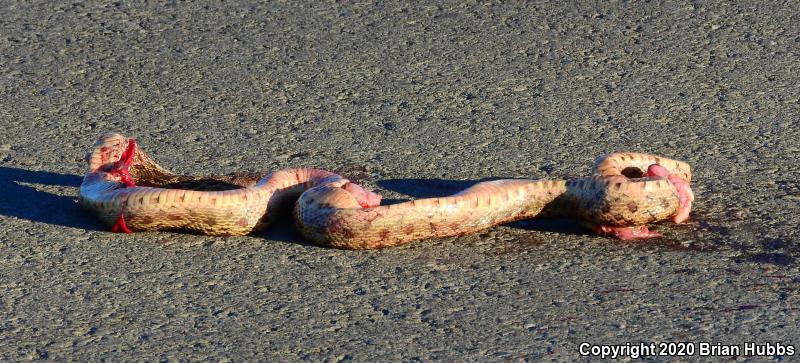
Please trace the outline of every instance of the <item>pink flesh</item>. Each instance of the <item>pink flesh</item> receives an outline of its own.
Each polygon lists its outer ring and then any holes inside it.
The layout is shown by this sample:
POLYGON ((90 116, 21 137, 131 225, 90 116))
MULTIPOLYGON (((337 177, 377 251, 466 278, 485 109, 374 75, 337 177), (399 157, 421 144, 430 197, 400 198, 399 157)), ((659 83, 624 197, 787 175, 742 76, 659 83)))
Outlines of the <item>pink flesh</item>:
POLYGON ((115 224, 112 228, 111 231, 115 233, 122 232, 129 234, 133 233, 127 226, 125 222, 124 217, 122 213, 121 212, 115 224))
POLYGON ((622 240, 642 239, 658 237, 662 236, 659 232, 650 231, 646 225, 642 226, 634 226, 626 227, 603 225, 598 225, 594 227, 594 232, 599 234, 606 235, 611 234, 622 240))
POLYGON ((114 163, 112 169, 109 173, 113 175, 117 175, 120 177, 120 181, 126 185, 126 187, 136 187, 135 183, 129 171, 129 168, 133 161, 133 157, 135 153, 136 144, 134 139, 130 139, 129 143, 126 149, 122 154, 120 160, 114 163))
POLYGON ((677 212, 673 219, 674 223, 682 223, 688 219, 691 210, 693 198, 693 193, 687 182, 675 175, 670 175, 666 168, 658 164, 653 164, 648 167, 646 175, 651 176, 665 177, 676 187, 679 197, 679 207, 677 212))
POLYGON ((375 193, 371 192, 356 184, 352 183, 348 183, 343 186, 343 189, 347 191, 352 195, 353 195, 361 207, 366 208, 374 207, 379 206, 382 197, 375 193))

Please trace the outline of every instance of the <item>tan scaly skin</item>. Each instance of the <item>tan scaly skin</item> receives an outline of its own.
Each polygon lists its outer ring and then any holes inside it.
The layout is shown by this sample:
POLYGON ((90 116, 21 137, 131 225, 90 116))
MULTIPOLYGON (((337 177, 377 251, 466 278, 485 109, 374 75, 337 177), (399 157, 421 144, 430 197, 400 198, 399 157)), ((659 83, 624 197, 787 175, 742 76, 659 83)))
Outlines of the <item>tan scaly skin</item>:
POLYGON ((592 177, 569 180, 499 180, 479 183, 450 197, 422 199, 397 204, 380 206, 380 197, 336 174, 317 169, 288 169, 269 174, 245 173, 205 177, 176 175, 156 164, 130 139, 118 134, 109 133, 101 136, 86 155, 89 168, 80 189, 81 203, 94 212, 115 231, 123 232, 172 229, 180 229, 218 236, 247 234, 265 228, 285 206, 296 200, 294 214, 297 227, 305 238, 326 246, 349 249, 372 249, 399 245, 416 240, 459 235, 485 229, 501 223, 528 218, 557 217, 576 217, 596 232, 614 235, 622 239, 656 237, 660 234, 648 230, 646 224, 667 220, 681 223, 688 218, 693 197, 689 184, 691 180, 690 167, 685 163, 652 155, 633 153, 615 153, 597 159, 592 177))

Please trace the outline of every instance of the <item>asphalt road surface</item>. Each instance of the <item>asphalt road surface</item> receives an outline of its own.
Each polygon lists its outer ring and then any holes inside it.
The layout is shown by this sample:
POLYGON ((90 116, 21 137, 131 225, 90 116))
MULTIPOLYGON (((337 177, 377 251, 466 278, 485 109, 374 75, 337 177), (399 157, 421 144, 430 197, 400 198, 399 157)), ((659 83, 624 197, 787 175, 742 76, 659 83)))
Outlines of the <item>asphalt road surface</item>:
POLYGON ((701 343, 739 349, 731 358, 759 361, 800 356, 800 177, 800 4, 796 2, 610 2, 597 5, 458 1, 406 6, 405 2, 295 1, 254 4, 239 2, 92 3, 4 1, 0 3, 0 357, 4 360, 126 360, 399 361, 571 361, 604 345, 649 344, 695 350, 685 358, 639 354, 652 361, 700 360, 701 343), (690 162, 694 169, 695 208, 688 225, 657 224, 663 238, 628 243, 595 235, 569 220, 519 222, 463 237, 421 241, 393 249, 365 252, 326 249, 304 242, 286 219, 263 234, 228 239, 169 232, 114 234, 76 203, 87 148, 106 130, 133 136, 159 163, 181 173, 201 174, 311 166, 337 171, 394 200, 447 195, 489 177, 519 177, 555 179, 587 175, 596 156, 622 150, 654 153, 690 162), (775 349, 745 355, 745 343, 769 344, 775 349))

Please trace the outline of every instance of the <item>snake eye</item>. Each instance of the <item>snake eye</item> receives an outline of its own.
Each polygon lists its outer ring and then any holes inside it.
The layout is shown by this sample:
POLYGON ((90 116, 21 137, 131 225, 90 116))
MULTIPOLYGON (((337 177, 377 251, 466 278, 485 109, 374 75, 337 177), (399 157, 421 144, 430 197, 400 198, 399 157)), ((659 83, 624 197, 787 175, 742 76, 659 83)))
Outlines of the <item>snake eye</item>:
POLYGON ((644 176, 644 172, 639 168, 630 166, 632 167, 627 167, 622 170, 621 174, 628 178, 641 178, 644 176))

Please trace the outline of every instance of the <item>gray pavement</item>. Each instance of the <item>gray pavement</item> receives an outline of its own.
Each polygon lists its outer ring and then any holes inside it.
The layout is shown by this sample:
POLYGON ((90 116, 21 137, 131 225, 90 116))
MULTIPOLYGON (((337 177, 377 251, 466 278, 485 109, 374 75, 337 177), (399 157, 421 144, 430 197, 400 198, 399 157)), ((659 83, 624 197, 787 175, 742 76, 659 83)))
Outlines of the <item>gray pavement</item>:
MULTIPOLYGON (((358 2, 168 2, 139 5, 123 1, 104 4, 1 1, 0 10, 0 360, 127 360, 396 361, 569 361, 578 359, 582 341, 592 345, 646 342, 733 345, 779 343, 795 352, 739 360, 796 359, 800 352, 800 233, 800 4, 796 2, 620 2, 573 4, 455 1, 416 5, 358 2), (690 224, 656 226, 666 237, 642 242, 622 242, 589 234, 569 220, 521 222, 462 237, 423 241, 392 249, 362 253, 327 249, 304 243, 286 220, 261 235, 223 239, 174 232, 113 234, 76 204, 86 148, 105 130, 134 136, 160 163, 180 172, 196 174, 311 166, 341 172, 393 200, 451 194, 477 180, 492 177, 561 178, 586 175, 596 155, 623 150, 650 152, 687 161, 695 168, 695 210, 690 224)), ((701 360, 698 350, 690 357, 646 357, 651 361, 701 360)))

